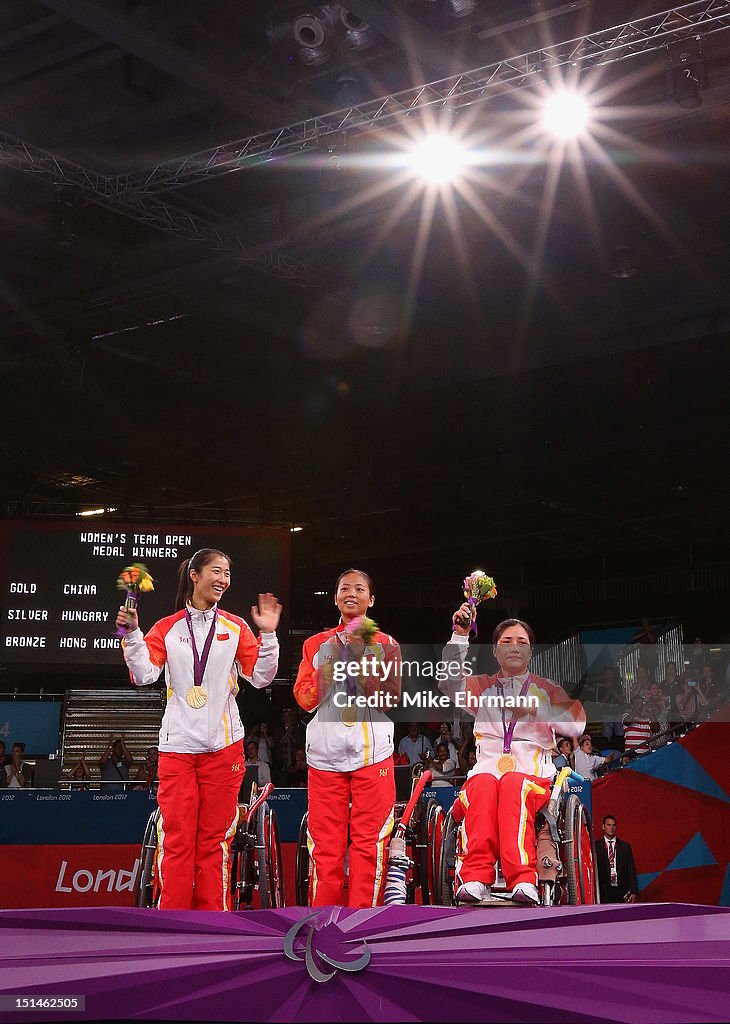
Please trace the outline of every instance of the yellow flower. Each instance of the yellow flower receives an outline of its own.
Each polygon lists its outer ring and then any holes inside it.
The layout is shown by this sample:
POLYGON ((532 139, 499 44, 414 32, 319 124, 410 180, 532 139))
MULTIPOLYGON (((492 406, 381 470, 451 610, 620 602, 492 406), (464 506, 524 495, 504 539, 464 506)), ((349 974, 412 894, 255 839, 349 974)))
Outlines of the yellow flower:
POLYGON ((145 576, 140 580, 139 585, 139 590, 142 592, 150 592, 154 590, 153 580, 151 576, 145 576))

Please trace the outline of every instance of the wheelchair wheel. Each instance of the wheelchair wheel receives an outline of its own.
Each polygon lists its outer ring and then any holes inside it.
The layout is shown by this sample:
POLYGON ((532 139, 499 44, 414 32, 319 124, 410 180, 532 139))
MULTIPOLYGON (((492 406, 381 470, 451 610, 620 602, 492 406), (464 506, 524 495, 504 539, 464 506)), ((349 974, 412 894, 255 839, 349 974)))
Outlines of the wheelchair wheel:
POLYGON ((566 800, 564 816, 563 857, 566 873, 568 903, 572 905, 590 905, 599 902, 594 864, 594 844, 590 824, 590 817, 585 807, 575 794, 570 794, 566 800))
POLYGON ((296 854, 295 877, 295 900, 297 906, 309 906, 310 859, 307 839, 308 825, 308 812, 305 812, 300 825, 296 854))
POLYGON ((443 820, 442 833, 438 861, 438 868, 435 874, 434 904, 444 906, 454 906, 456 848, 459 827, 454 820, 453 814, 450 809, 443 820))
POLYGON ((145 829, 134 886, 134 903, 135 907, 145 908, 156 907, 159 901, 160 893, 157 871, 158 838, 157 827, 160 815, 159 808, 150 815, 145 829))
POLYGON ((257 816, 256 852, 259 881, 260 903, 262 909, 279 908, 284 907, 284 888, 280 838, 277 815, 265 802, 259 809, 257 816))
POLYGON ((439 857, 444 825, 444 814, 443 809, 434 798, 428 800, 419 821, 419 853, 418 870, 422 905, 435 903, 436 875, 438 869, 439 857))

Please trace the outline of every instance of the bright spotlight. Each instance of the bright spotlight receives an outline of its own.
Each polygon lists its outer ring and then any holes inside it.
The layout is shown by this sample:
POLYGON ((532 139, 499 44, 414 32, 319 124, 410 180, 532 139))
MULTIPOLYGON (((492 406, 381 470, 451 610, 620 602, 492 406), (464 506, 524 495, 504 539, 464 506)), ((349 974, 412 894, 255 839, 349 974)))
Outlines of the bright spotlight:
POLYGON ((454 180, 462 172, 469 162, 469 154, 465 147, 451 136, 438 134, 428 136, 416 145, 411 154, 409 162, 412 169, 417 175, 436 185, 442 185, 454 180))
POLYGON ((590 111, 588 103, 584 97, 574 92, 562 91, 553 94, 546 102, 543 115, 543 124, 546 130, 558 138, 567 139, 574 138, 583 133, 588 123, 590 111))

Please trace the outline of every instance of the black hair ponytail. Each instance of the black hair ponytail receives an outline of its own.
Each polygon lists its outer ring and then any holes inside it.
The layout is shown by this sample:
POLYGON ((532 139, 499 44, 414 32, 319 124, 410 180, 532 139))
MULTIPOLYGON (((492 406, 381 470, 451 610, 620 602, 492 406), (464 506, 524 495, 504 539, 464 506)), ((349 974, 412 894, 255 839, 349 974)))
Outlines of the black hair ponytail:
POLYGON ((198 549, 191 557, 182 562, 178 570, 178 586, 175 601, 175 611, 181 611, 193 595, 194 585, 190 575, 191 571, 201 572, 204 566, 217 557, 224 557, 232 567, 231 557, 218 549, 208 548, 198 549))

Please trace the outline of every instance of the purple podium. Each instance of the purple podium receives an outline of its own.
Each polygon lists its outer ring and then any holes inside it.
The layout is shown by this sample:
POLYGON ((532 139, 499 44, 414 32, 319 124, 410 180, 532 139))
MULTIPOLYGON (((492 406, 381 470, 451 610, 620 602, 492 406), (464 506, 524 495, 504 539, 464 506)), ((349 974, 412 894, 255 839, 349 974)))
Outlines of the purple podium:
POLYGON ((409 906, 367 910, 293 908, 233 914, 165 912, 129 909, 0 911, 0 1021, 105 1020, 179 1021, 395 1021, 646 1022, 730 1021, 730 909, 675 903, 540 909, 459 909, 409 906), (73 1009, 62 1000, 84 1000, 73 1009))

